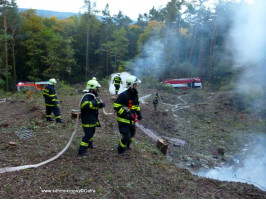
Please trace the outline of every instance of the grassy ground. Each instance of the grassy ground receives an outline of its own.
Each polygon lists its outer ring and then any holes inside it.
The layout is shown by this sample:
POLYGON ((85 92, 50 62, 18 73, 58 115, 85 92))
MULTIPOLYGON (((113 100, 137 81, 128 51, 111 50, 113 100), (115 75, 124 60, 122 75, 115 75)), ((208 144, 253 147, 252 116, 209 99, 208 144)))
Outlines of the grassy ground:
MULTIPOLYGON (((198 198, 228 198, 232 199, 243 198, 266 198, 266 193, 252 185, 232 182, 225 182, 193 176, 188 170, 176 167, 174 163, 168 161, 164 155, 156 149, 156 143, 139 130, 137 131, 136 138, 131 151, 127 151, 123 156, 117 155, 117 145, 120 137, 115 117, 114 115, 107 116, 100 111, 100 120, 102 127, 97 129, 94 141, 96 148, 91 150, 88 157, 78 157, 77 152, 80 141, 84 133, 80 127, 69 149, 58 159, 48 164, 35 169, 29 169, 21 171, 0 174, 0 198, 7 198, 187 198, 191 199, 198 198)), ((27 98, 26 94, 11 96, 10 100, 0 104, 0 167, 34 164, 44 161, 54 156, 63 149, 75 127, 75 120, 71 118, 71 109, 76 109, 82 95, 74 92, 67 95, 59 91, 60 107, 65 124, 45 123, 45 109, 43 99, 40 94, 34 94, 32 98, 27 98), (15 134, 26 130, 33 132, 33 137, 26 139, 21 139, 15 134), (16 146, 9 145, 10 141, 17 142, 16 146)), ((211 147, 212 143, 206 143, 203 134, 207 130, 216 138, 215 133, 229 135, 229 130, 222 124, 234 123, 235 116, 225 111, 229 118, 223 118, 220 124, 215 119, 219 117, 220 113, 214 114, 206 119, 206 111, 207 107, 203 108, 205 101, 202 96, 202 102, 193 102, 190 96, 186 94, 191 108, 175 113, 178 117, 173 117, 171 112, 167 106, 160 105, 158 113, 154 112, 151 104, 141 105, 143 116, 142 124, 146 127, 157 131, 158 133, 179 138, 189 142, 190 146, 170 150, 171 154, 176 151, 179 155, 191 153, 196 156, 196 152, 207 152, 217 146, 211 147), (197 142, 202 139, 202 144, 197 142), (197 137, 192 136, 197 133, 197 137)), ((103 89, 99 97, 107 103, 106 112, 113 112, 112 101, 107 91, 103 89)), ((165 102, 174 103, 179 99, 175 99, 178 94, 162 93, 165 102)), ((144 95, 153 91, 140 87, 140 96, 144 95)), ((249 116, 245 116, 241 119, 245 123, 249 121, 249 116)), ((251 127, 260 123, 258 118, 251 127)), ((236 124, 241 131, 240 122, 236 124)), ((208 112, 215 112, 211 107, 208 112)))

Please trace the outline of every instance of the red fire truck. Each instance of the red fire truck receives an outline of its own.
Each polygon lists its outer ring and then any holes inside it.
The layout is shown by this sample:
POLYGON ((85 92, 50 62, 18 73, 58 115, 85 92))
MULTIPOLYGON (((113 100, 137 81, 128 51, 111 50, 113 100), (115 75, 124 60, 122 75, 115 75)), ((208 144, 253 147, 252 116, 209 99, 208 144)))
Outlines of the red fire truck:
POLYGON ((198 78, 182 78, 180 79, 168 79, 164 81, 166 84, 175 88, 189 89, 192 88, 202 88, 202 84, 200 79, 198 78))
POLYGON ((19 82, 17 85, 17 91, 19 91, 23 88, 26 88, 27 90, 33 92, 31 91, 42 90, 48 85, 49 82, 47 81, 43 81, 41 82, 19 82))

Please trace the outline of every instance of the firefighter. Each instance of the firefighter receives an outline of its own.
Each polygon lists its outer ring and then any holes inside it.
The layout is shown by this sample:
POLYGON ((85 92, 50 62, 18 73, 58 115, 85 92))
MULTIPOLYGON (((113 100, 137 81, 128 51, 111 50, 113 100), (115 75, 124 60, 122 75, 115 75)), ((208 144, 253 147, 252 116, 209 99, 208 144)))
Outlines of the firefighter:
POLYGON ((158 91, 157 92, 152 95, 154 95, 153 102, 154 108, 156 112, 157 110, 157 106, 159 101, 158 98, 159 98, 158 91))
POLYGON ((44 98, 45 98, 46 114, 46 120, 49 121, 53 121, 51 117, 51 113, 53 112, 55 116, 56 122, 59 123, 63 123, 61 119, 60 111, 58 102, 57 95, 55 91, 54 86, 57 82, 56 81, 54 78, 52 78, 49 80, 49 84, 45 87, 43 94, 44 98))
POLYGON ((114 78, 112 83, 114 84, 115 88, 115 92, 117 95, 120 87, 120 84, 123 84, 122 80, 120 76, 120 73, 117 73, 117 77, 116 75, 115 78, 114 78))
POLYGON ((122 138, 119 143, 118 148, 118 154, 122 154, 124 153, 126 149, 130 150, 130 145, 133 140, 135 133, 136 130, 135 125, 136 120, 141 120, 142 118, 141 111, 140 111, 138 95, 137 86, 137 85, 142 82, 135 76, 129 76, 126 80, 126 88, 129 88, 117 96, 119 97, 114 101, 114 109, 116 110, 117 114, 117 119, 120 133, 122 134, 122 138))
POLYGON ((86 156, 87 154, 87 149, 89 148, 93 149, 93 137, 95 132, 95 128, 100 126, 100 124, 98 118, 98 109, 101 108, 105 107, 105 103, 100 100, 97 96, 98 96, 97 88, 101 87, 100 86, 99 83, 95 80, 91 80, 87 82, 86 90, 83 91, 85 94, 80 104, 81 114, 82 125, 85 135, 82 139, 78 152, 78 155, 82 156, 86 156))

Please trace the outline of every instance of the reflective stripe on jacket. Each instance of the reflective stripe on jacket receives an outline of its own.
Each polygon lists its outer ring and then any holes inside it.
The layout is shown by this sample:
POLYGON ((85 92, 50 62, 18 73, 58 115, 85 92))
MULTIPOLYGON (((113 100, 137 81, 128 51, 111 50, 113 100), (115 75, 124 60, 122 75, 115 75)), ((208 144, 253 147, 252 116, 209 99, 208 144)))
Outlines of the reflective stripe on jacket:
POLYGON ((53 85, 47 85, 44 90, 43 93, 43 95, 45 99, 45 106, 47 106, 51 107, 58 106, 58 102, 57 95, 56 93, 53 85))
POLYGON ((128 108, 132 114, 140 112, 139 101, 138 97, 138 93, 137 91, 133 92, 131 91, 133 90, 129 89, 120 94, 116 100, 114 102, 114 108, 117 112, 117 120, 119 123, 130 124, 134 124, 134 120, 128 118, 128 114, 125 108, 128 108))
POLYGON ((113 79, 113 83, 115 83, 115 85, 119 85, 123 83, 121 78, 117 76, 113 79))
POLYGON ((88 94, 84 96, 81 102, 80 108, 81 110, 81 114, 82 126, 85 127, 100 127, 100 124, 98 118, 98 111, 99 107, 98 106, 100 102, 100 100, 90 93, 88 93, 88 94))

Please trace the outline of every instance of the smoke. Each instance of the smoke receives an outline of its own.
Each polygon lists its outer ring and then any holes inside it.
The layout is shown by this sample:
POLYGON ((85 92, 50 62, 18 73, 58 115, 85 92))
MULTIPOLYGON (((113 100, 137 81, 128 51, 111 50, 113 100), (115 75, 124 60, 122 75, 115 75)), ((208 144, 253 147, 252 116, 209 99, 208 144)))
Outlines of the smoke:
MULTIPOLYGON (((261 136, 260 137, 254 138, 258 143, 255 147, 249 154, 245 155, 245 159, 239 162, 239 164, 235 166, 233 166, 222 168, 214 169, 206 171, 202 171, 198 173, 198 175, 219 180, 226 181, 245 182, 243 183, 253 184, 259 188, 265 191, 266 191, 266 175, 265 171, 266 161, 266 153, 265 155, 266 149, 266 138, 261 136)), ((247 149, 243 149, 241 154, 245 154, 245 153, 247 149)))
POLYGON ((135 76, 136 75, 139 78, 146 75, 151 75, 151 74, 157 77, 161 74, 164 65, 164 55, 165 57, 163 40, 162 39, 154 38, 150 38, 144 45, 141 54, 137 57, 136 57, 132 63, 128 63, 127 68, 131 70, 135 76))
POLYGON ((233 27, 230 32, 230 38, 232 46, 232 51, 234 58, 235 63, 235 67, 245 69, 242 75, 239 79, 237 86, 238 91, 243 94, 248 95, 254 93, 254 90, 262 95, 266 84, 265 80, 266 72, 266 59, 265 55, 266 47, 266 39, 265 35, 266 31, 266 0, 257 0, 252 4, 242 4, 235 10, 233 18, 233 27))
MULTIPOLYGON (((126 86, 126 78, 131 75, 131 74, 127 72, 123 72, 119 74, 121 75, 120 76, 122 80, 123 84, 121 84, 119 89, 118 94, 119 94, 125 90, 126 86)), ((115 94, 115 88, 113 83, 112 83, 114 78, 117 74, 118 73, 114 73, 112 74, 111 75, 111 79, 109 81, 109 91, 111 94, 115 94)))
MULTIPOLYGON (((265 55, 266 49, 266 39, 265 35, 266 31, 266 0, 256 0, 251 4, 241 4, 234 11, 232 28, 230 31, 230 38, 232 54, 234 59, 234 68, 242 70, 237 83, 236 88, 239 93, 242 94, 251 99, 253 106, 256 105, 257 109, 264 110, 261 108, 265 107, 265 91, 266 83, 265 79, 266 75, 266 59, 265 55)), ((259 137, 254 139, 258 141, 257 144, 253 145, 253 151, 237 164, 232 166, 198 172, 198 175, 225 181, 245 182, 249 184, 253 184, 261 189, 266 191, 266 175, 265 171, 266 161, 266 143, 265 132, 259 137)), ((243 153, 245 153, 245 149, 243 149, 243 153)))

